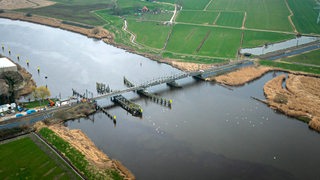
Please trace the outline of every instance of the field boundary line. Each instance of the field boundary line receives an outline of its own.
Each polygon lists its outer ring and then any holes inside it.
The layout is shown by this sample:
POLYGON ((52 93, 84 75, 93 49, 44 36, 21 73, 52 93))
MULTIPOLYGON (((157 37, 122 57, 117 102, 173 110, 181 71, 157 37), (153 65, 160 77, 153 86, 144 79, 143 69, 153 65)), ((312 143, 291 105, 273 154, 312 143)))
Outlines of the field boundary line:
POLYGON ((210 5, 213 0, 210 0, 203 10, 203 11, 207 11, 208 6, 210 5))
POLYGON ((202 47, 205 42, 208 38, 211 33, 211 30, 208 30, 205 37, 203 39, 197 48, 196 51, 198 53, 202 47))
POLYGON ((245 29, 245 25, 247 16, 247 12, 245 10, 244 15, 244 16, 241 29, 245 29))
POLYGON ((288 10, 289 10, 290 14, 288 17, 288 19, 291 25, 293 30, 294 30, 295 33, 299 33, 298 32, 292 20, 292 16, 294 16, 294 14, 290 7, 288 3, 288 0, 284 0, 288 10))
MULTIPOLYGON (((229 29, 242 30, 241 27, 224 26, 220 25, 212 25, 200 24, 190 23, 180 22, 176 22, 176 24, 190 25, 197 26, 209 27, 222 28, 229 29)), ((245 30, 251 31, 266 32, 270 32, 284 34, 296 34, 293 32, 282 31, 274 30, 259 29, 249 28, 245 28, 245 30)))
POLYGON ((213 23, 213 25, 216 25, 216 23, 220 16, 221 12, 222 11, 220 11, 215 19, 213 23))

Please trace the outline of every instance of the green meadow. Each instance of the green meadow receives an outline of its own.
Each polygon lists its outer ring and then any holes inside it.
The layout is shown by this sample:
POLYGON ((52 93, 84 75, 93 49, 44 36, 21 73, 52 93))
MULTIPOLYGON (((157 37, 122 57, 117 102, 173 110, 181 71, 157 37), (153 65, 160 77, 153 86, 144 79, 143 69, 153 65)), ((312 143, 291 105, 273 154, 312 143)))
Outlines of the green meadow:
POLYGON ((66 166, 62 160, 61 160, 54 154, 49 150, 45 152, 29 137, 18 139, 7 143, 0 144, 0 178, 3 179, 80 179, 71 169, 66 166), (47 154, 51 154, 50 156, 47 154))

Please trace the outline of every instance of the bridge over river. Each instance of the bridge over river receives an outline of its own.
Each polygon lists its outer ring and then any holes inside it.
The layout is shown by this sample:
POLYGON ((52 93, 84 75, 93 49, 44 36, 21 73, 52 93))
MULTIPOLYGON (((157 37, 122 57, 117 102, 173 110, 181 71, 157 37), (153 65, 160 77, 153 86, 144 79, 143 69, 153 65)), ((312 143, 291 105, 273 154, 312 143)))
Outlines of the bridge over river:
MULTIPOLYGON (((191 72, 184 72, 170 76, 165 77, 161 77, 146 82, 139 85, 133 86, 122 90, 114 91, 91 98, 92 100, 96 100, 105 98, 109 98, 126 93, 127 92, 143 90, 150 87, 166 83, 171 83, 177 80, 189 77, 193 77, 201 79, 204 79, 208 77, 219 75, 224 73, 229 72, 242 67, 254 65, 252 61, 248 61, 244 61, 238 62, 216 67, 206 70, 202 70, 191 72)), ((67 109, 71 108, 77 104, 69 106, 63 106, 57 107, 43 111, 21 117, 14 118, 6 120, 0 122, 0 129, 8 129, 25 125, 30 125, 35 123, 38 121, 42 121, 51 117, 57 112, 61 111, 65 111, 67 109)), ((73 90, 79 97, 87 98, 82 95, 73 90)), ((111 118, 115 119, 115 117, 110 115, 111 118)))
POLYGON ((150 87, 166 83, 171 83, 177 80, 182 79, 189 77, 193 77, 201 79, 205 79, 209 77, 219 75, 228 72, 232 71, 239 68, 253 65, 253 62, 248 60, 243 60, 245 61, 241 61, 221 66, 215 66, 209 69, 205 70, 201 70, 190 72, 184 72, 177 74, 169 76, 164 77, 160 77, 132 87, 126 88, 127 89, 113 91, 105 94, 94 97, 91 99, 96 100, 111 97, 123 94, 127 92, 136 91, 142 90, 147 88, 150 87))

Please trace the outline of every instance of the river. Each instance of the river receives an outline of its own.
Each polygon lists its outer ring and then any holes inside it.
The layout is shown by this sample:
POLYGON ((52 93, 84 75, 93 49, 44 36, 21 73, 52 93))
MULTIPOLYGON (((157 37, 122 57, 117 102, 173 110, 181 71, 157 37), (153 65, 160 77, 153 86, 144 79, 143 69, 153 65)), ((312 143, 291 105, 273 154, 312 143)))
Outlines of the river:
MULTIPOLYGON (((117 121, 116 125, 103 114, 99 112, 87 119, 80 119, 67 122, 65 125, 72 129, 80 129, 88 135, 98 147, 112 158, 119 160, 135 174, 138 179, 320 179, 318 163, 320 159, 318 152, 320 151, 319 134, 308 129, 307 124, 285 116, 250 98, 250 96, 264 98, 262 88, 264 83, 271 79, 274 74, 270 73, 247 85, 229 90, 214 83, 198 81, 190 78, 177 82, 183 85, 183 89, 171 89, 164 85, 160 85, 149 89, 149 92, 154 92, 168 99, 173 99, 172 109, 158 105, 133 93, 129 93, 124 96, 136 99, 135 102, 141 105, 144 111, 142 118, 132 116, 119 107, 109 109, 110 113, 117 116, 117 121)), ((123 75, 137 84, 161 76, 169 75, 181 72, 165 64, 161 64, 92 39, 70 32, 59 29, 23 22, 0 19, 0 42, 11 49, 12 53, 11 58, 27 68, 33 75, 38 85, 48 85, 53 96, 69 97, 72 93, 71 87, 83 92, 87 89, 95 93, 95 82, 102 82, 109 84, 112 89, 120 89, 125 88, 123 84, 123 75), (15 58, 16 53, 21 56, 20 63, 15 58), (26 59, 30 59, 30 67, 26 67, 26 59), (41 71, 39 76, 36 71, 38 65, 41 71)))

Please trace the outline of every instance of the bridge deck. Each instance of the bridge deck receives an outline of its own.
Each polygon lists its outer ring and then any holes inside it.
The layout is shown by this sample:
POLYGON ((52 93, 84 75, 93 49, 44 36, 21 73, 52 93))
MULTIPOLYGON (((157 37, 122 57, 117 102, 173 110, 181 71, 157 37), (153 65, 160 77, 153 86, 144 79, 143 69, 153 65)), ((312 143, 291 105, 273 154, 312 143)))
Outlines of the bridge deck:
POLYGON ((101 99, 104 98, 111 97, 122 94, 128 92, 142 90, 152 86, 161 85, 159 84, 169 83, 177 80, 182 79, 189 77, 195 76, 203 78, 206 78, 210 76, 214 76, 220 74, 224 72, 228 72, 237 68, 239 68, 245 66, 251 65, 254 63, 250 61, 241 61, 243 62, 239 62, 222 66, 216 67, 206 70, 202 70, 191 72, 185 72, 173 75, 172 76, 162 77, 149 81, 133 87, 129 87, 125 89, 116 91, 112 91, 112 92, 94 97, 93 100, 101 99))

